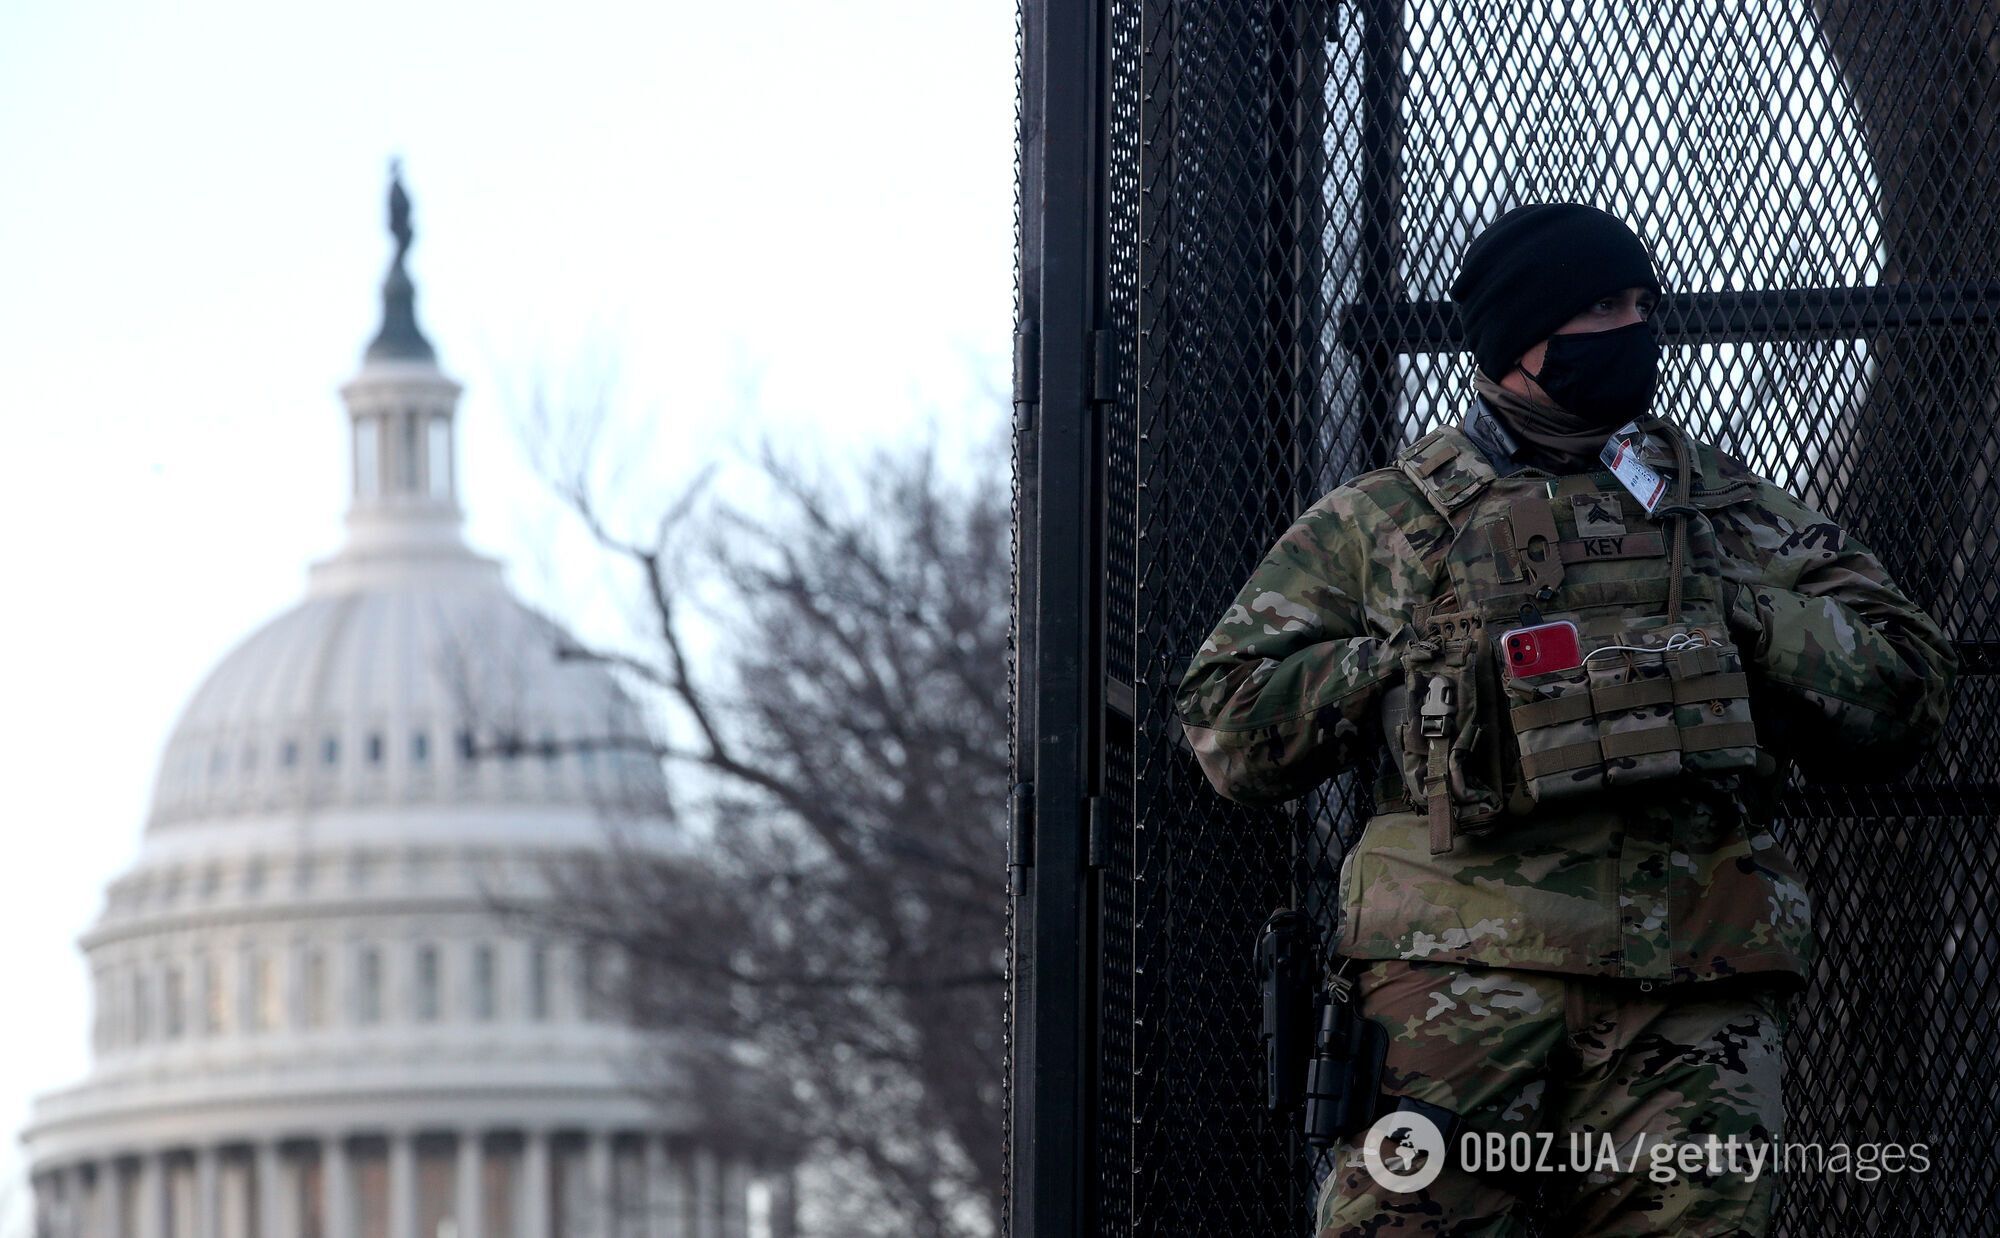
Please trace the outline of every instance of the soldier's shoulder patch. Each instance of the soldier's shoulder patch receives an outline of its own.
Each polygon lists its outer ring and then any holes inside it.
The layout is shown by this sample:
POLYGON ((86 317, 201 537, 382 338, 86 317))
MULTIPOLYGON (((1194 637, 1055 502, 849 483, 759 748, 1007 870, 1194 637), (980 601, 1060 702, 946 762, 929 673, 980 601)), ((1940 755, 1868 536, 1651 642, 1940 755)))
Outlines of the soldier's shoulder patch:
POLYGON ((1397 454, 1396 466, 1415 484, 1431 504, 1447 515, 1476 497, 1497 476, 1492 466, 1455 425, 1446 425, 1427 433, 1397 454))
POLYGON ((1391 467, 1370 472, 1359 477, 1351 484, 1357 496, 1402 526, 1430 523, 1445 523, 1444 516, 1427 496, 1424 488, 1401 469, 1391 467))
POLYGON ((1439 463, 1450 452, 1449 438, 1452 427, 1447 425, 1437 427, 1416 439, 1396 453, 1399 466, 1406 461, 1422 462, 1436 459, 1439 463))

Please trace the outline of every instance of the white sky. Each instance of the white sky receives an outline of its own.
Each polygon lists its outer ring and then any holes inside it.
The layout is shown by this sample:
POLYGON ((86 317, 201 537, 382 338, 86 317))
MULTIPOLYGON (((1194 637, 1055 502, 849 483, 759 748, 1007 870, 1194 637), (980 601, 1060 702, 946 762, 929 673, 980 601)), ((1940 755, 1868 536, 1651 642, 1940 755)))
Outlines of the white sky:
POLYGON ((581 358, 615 358, 627 418, 654 418, 641 482, 656 485, 764 430, 837 449, 908 433, 935 412, 956 445, 1001 415, 981 394, 1005 384, 1010 320, 1013 13, 1004 0, 775 0, 757 5, 568 3, 117 4, 80 0, 0 0, 0 399, 7 447, 0 507, 7 587, 0 628, 7 669, 0 757, 0 928, 10 1006, 0 1070, 0 1174, 12 1177, 28 1096, 79 1077, 87 1065, 87 995, 75 939, 97 912, 100 889, 134 854, 158 751, 183 701, 228 647, 301 594, 305 563, 338 547, 348 453, 338 389, 377 324, 387 157, 402 154, 415 207, 418 314, 448 370, 468 386, 460 417, 462 492, 475 545, 511 560, 522 593, 579 621, 592 575, 524 465, 505 397, 537 369, 574 374, 581 358))

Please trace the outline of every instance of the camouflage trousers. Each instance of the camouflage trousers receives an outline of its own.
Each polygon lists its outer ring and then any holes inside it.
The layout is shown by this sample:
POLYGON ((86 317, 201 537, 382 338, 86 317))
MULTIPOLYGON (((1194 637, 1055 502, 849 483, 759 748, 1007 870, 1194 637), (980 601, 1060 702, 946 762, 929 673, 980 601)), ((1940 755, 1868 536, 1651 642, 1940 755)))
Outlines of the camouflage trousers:
MULTIPOLYGON (((1641 990, 1631 981, 1522 970, 1474 969, 1448 964, 1380 960, 1354 972, 1362 1012, 1390 1030, 1382 1090, 1449 1109, 1493 1146, 1501 1140, 1547 1153, 1525 1176, 1471 1173, 1448 1146, 1437 1178, 1414 1192, 1387 1189, 1366 1167, 1360 1134, 1340 1144, 1318 1201, 1319 1238, 1400 1234, 1495 1235, 1526 1232, 1526 1196, 1539 1190, 1559 1233, 1606 1235, 1765 1235, 1777 1180, 1768 1161, 1757 1174, 1706 1161, 1689 1171, 1654 1160, 1662 1144, 1704 1144, 1710 1137, 1768 1144, 1783 1137, 1781 1071, 1789 996, 1769 983, 1708 983, 1641 990), (1616 1146, 1616 1162, 1589 1153, 1616 1146)), ((1392 1170, 1417 1163, 1392 1158, 1392 1170)))

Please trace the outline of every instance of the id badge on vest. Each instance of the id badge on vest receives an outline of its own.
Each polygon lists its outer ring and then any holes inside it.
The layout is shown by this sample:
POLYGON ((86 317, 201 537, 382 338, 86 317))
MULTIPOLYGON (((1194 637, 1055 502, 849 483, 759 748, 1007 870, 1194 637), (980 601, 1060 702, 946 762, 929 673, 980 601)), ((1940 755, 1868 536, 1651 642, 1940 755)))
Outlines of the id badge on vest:
POLYGON ((1668 490, 1668 478, 1642 460, 1648 437, 1633 420, 1613 432, 1600 451, 1600 458, 1649 516, 1655 512, 1668 490))

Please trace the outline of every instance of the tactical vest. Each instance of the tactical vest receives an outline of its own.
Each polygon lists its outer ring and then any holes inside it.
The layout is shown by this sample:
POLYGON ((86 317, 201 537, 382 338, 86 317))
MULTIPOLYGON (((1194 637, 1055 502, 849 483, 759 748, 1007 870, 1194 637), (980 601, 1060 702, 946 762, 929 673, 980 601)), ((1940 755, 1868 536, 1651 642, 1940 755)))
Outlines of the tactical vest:
POLYGON ((1404 649, 1402 685, 1385 706, 1384 730, 1412 801, 1427 806, 1433 854, 1451 850, 1455 833, 1485 831, 1509 815, 1681 777, 1734 778, 1756 767, 1757 745, 1742 658, 1727 629, 1718 548, 1702 511, 1750 498, 1751 482, 1692 493, 1693 451, 1675 426, 1647 421, 1647 448, 1673 470, 1673 492, 1651 514, 1608 473, 1501 477, 1456 426, 1436 430, 1405 449, 1395 461, 1454 531, 1443 565, 1448 584, 1412 616, 1415 639, 1404 649), (1563 651, 1547 669, 1536 664, 1536 634, 1517 635, 1528 627, 1541 629, 1542 645, 1563 651), (1574 665, 1567 651, 1565 623, 1575 626, 1574 665))

